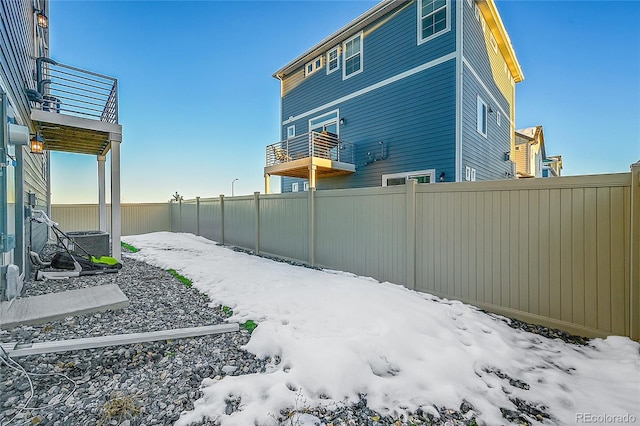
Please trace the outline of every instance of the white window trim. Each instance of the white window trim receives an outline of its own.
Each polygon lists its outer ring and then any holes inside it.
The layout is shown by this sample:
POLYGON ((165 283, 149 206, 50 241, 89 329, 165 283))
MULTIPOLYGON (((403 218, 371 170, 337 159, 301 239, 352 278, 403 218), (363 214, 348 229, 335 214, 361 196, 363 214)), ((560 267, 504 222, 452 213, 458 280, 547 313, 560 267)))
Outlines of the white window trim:
POLYGON ((298 182, 293 182, 291 188, 292 192, 299 192, 299 191, 298 188, 299 190, 298 182))
POLYGON ((475 168, 471 168, 470 180, 473 182, 476 181, 476 170, 475 168))
POLYGON ((466 166, 465 169, 465 181, 471 181, 471 170, 470 166, 466 166))
POLYGON ((326 74, 328 75, 340 69, 340 64, 341 60, 340 55, 340 48, 341 47, 337 46, 327 51, 326 56, 326 74), (336 55, 337 67, 332 70, 330 70, 330 53, 334 52, 335 50, 337 57, 336 55))
POLYGON ((421 176, 430 175, 430 183, 435 183, 435 175, 436 169, 425 169, 427 170, 422 170, 406 172, 397 173, 389 174, 382 174, 382 186, 384 187, 388 186, 387 183, 388 179, 399 178, 403 178, 410 179, 417 176, 421 176))
POLYGON ((294 137, 295 137, 296 133, 296 130, 295 125, 292 125, 287 127, 287 139, 294 137))
POLYGON ((304 69, 305 73, 305 77, 310 76, 323 67, 323 56, 325 55, 320 55, 312 60, 312 61, 307 62, 304 69), (312 66, 312 70, 308 72, 308 68, 310 64, 312 66), (317 67, 316 63, 319 59, 320 63, 317 67))
POLYGON ((477 99, 476 122, 476 128, 477 132, 487 138, 488 130, 488 105, 478 94, 477 99), (481 121, 481 112, 480 114, 481 109, 480 106, 482 105, 486 111, 485 120, 485 132, 483 133, 480 123, 481 121))
POLYGON ((363 52, 364 50, 363 33, 362 30, 360 33, 356 34, 342 43, 342 74, 343 80, 345 80, 363 72, 364 64, 364 57, 363 52), (346 58, 346 44, 351 41, 359 37, 360 37, 360 49, 358 54, 360 55, 360 69, 346 76, 346 61, 352 57, 346 58))
POLYGON ((304 192, 308 192, 309 190, 309 182, 307 181, 303 183, 303 190, 304 192))
POLYGON ((335 122, 337 124, 336 129, 337 127, 338 136, 339 138, 340 127, 339 123, 340 119, 339 109, 335 109, 327 112, 323 114, 313 117, 308 120, 308 129, 311 133, 312 124, 311 122, 322 118, 331 115, 335 114, 335 118, 328 118, 315 124, 313 127, 323 126, 329 123, 335 122))
POLYGON ((417 5, 417 45, 420 45, 424 43, 448 32, 451 30, 451 5, 450 0, 446 0, 445 9, 446 7, 446 26, 444 30, 442 30, 423 39, 422 36, 422 17, 421 13, 422 7, 422 0, 418 0, 417 5))
POLYGON ((498 111, 496 117, 496 121, 498 126, 501 126, 501 115, 500 111, 498 111))

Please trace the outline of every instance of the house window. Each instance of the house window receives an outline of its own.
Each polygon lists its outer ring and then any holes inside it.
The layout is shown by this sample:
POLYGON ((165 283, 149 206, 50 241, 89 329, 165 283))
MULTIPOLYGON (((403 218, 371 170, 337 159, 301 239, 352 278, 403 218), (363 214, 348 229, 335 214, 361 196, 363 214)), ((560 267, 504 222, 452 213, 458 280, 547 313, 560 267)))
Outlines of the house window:
POLYGON ((309 182, 304 182, 303 185, 303 190, 306 192, 310 191, 309 190, 309 182))
POLYGON ((308 76, 312 74, 322 67, 322 56, 320 56, 307 63, 305 67, 305 76, 308 76))
POLYGON ((487 137, 487 124, 488 108, 486 103, 478 95, 477 100, 477 131, 484 136, 487 137))
POLYGON ((361 33, 353 37, 343 43, 343 80, 361 72, 362 72, 362 33, 361 33))
POLYGON ((501 126, 501 113, 499 112, 497 112, 496 117, 496 121, 498 126, 501 126))
POLYGON ((326 64, 327 62, 327 74, 329 74, 339 69, 340 64, 339 57, 339 47, 336 47, 327 52, 326 64))
POLYGON ((471 181, 471 168, 468 166, 466 166, 465 169, 465 180, 467 181, 471 181))
POLYGON ((449 0, 419 0, 418 5, 419 9, 418 18, 418 45, 432 38, 449 29, 449 0))
POLYGON ((291 188, 292 192, 298 192, 298 188, 299 188, 298 182, 293 182, 291 188))
POLYGON ((495 39, 495 38, 491 32, 490 37, 490 43, 495 53, 498 53, 498 48, 497 43, 495 39))
POLYGON ((427 169, 429 170, 424 170, 391 174, 382 174, 382 186, 389 186, 402 185, 406 184, 408 179, 412 179, 416 180, 418 184, 429 183, 435 182, 435 169, 427 169))
POLYGON ((295 130, 295 125, 293 125, 287 127, 287 139, 294 137, 296 133, 295 130))
POLYGON ((476 170, 475 168, 471 168, 470 179, 472 181, 476 181, 476 170))

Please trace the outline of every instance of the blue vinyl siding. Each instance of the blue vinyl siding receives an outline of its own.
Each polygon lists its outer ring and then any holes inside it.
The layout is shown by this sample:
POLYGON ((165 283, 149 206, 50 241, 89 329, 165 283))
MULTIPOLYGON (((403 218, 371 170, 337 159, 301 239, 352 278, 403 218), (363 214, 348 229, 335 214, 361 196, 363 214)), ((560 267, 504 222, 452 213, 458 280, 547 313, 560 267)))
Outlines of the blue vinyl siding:
MULTIPOLYGON (((453 181, 455 174, 455 61, 453 59, 338 105, 341 117, 345 118, 346 124, 340 126, 340 139, 356 144, 355 154, 356 174, 319 179, 317 183, 318 189, 325 189, 380 186, 382 174, 397 173, 436 168, 436 176, 445 171, 447 181, 453 181), (380 141, 384 142, 386 159, 367 164, 369 151, 374 156, 381 153, 380 141)), ((291 192, 291 183, 303 181, 291 178, 282 178, 282 192, 291 192)), ((303 132, 308 129, 308 119, 304 118, 295 122, 296 128, 303 132)))
POLYGON ((476 180, 486 180, 505 179, 507 172, 512 173, 511 161, 504 161, 504 153, 510 151, 510 130, 508 118, 501 117, 501 123, 499 127, 496 121, 497 109, 493 107, 494 112, 488 114, 487 125, 487 138, 476 131, 477 113, 477 98, 478 94, 490 106, 492 102, 485 91, 465 66, 463 73, 463 84, 464 90, 463 94, 462 117, 463 124, 462 129, 462 179, 464 179, 464 173, 465 165, 477 169, 476 180))
MULTIPOLYGON (((328 75, 324 69, 305 78, 303 66, 289 76, 285 76, 285 93, 282 100, 282 116, 283 120, 312 109, 354 92, 455 51, 455 10, 451 10, 451 30, 421 45, 417 45, 417 2, 413 1, 405 5, 366 28, 363 33, 363 72, 344 80, 342 78, 342 70, 328 75), (289 78, 293 83, 286 83, 289 78)), ((455 8, 455 1, 451 1, 451 9, 455 8)), ((340 58, 342 68, 342 52, 340 58)))

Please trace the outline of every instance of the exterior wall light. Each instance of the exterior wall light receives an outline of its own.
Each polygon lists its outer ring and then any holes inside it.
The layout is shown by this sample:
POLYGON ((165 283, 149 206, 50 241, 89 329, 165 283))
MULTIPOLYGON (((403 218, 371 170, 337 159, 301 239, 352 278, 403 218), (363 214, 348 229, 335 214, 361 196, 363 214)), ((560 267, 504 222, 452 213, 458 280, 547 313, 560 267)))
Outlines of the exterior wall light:
POLYGON ((37 23, 38 26, 44 29, 48 29, 48 18, 44 13, 43 11, 39 10, 35 10, 36 13, 37 23))
POLYGON ((44 141, 42 137, 38 135, 35 135, 30 141, 31 153, 38 154, 42 154, 44 150, 44 141))
POLYGON ((343 125, 346 124, 346 120, 345 118, 341 118, 339 122, 342 126, 343 125))
POLYGON ((439 181, 441 182, 444 182, 445 180, 445 173, 444 171, 442 172, 441 173, 439 177, 439 181))

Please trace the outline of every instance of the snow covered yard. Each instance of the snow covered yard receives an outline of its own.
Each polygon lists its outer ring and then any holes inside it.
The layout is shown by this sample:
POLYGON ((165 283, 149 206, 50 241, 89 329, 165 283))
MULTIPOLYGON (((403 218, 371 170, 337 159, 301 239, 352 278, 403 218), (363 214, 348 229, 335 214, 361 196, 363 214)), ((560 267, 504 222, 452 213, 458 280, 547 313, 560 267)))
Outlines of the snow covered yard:
MULTIPOLYGON (((273 261, 220 247, 213 242, 190 234, 155 233, 122 238, 142 251, 130 256, 165 269, 172 268, 192 280, 195 286, 211 298, 211 306, 226 305, 233 309, 232 321, 254 320, 259 324, 245 348, 259 357, 272 357, 281 361, 271 364, 266 373, 226 377, 221 380, 205 379, 203 385, 204 397, 195 403, 194 410, 182 415, 177 424, 184 425, 209 417, 223 425, 273 424, 282 409, 293 409, 302 402, 308 408, 358 402, 365 394, 368 407, 380 413, 397 416, 418 411, 437 413, 435 406, 458 409, 464 401, 473 408, 465 417, 475 417, 479 424, 495 425, 508 423, 503 414, 523 404, 528 408, 530 422, 541 421, 546 424, 577 424, 598 417, 618 423, 623 419, 640 421, 640 344, 622 336, 593 340, 585 347, 515 329, 471 306, 408 290, 401 286, 334 271, 320 271, 273 261)), ((309 424, 313 424, 313 416, 305 416, 309 424)))

